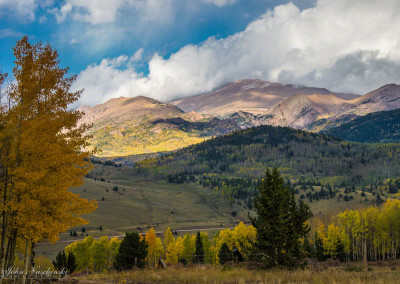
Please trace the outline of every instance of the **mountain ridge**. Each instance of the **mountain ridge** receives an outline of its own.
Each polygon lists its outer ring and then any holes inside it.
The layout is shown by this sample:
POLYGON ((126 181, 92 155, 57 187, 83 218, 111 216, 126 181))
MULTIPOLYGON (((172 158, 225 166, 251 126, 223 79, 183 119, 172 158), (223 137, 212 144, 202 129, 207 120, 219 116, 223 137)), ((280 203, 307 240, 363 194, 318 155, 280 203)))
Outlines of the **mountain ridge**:
POLYGON ((196 96, 183 98, 178 100, 171 101, 170 103, 179 107, 185 111, 193 110, 197 112, 217 116, 227 116, 240 110, 245 112, 249 112, 255 114, 267 114, 269 109, 276 104, 296 94, 305 94, 303 95, 319 94, 323 95, 334 94, 344 99, 355 99, 357 95, 332 92, 324 88, 319 88, 288 84, 283 84, 260 80, 245 79, 225 84, 220 88, 209 93, 196 96))
MULTIPOLYGON (((285 85, 258 80, 242 80, 226 84, 223 88, 209 94, 222 98, 227 105, 226 115, 222 112, 217 115, 203 114, 192 110, 186 111, 175 105, 142 96, 131 98, 122 97, 112 99, 104 103, 93 107, 81 106, 78 110, 85 113, 79 123, 93 123, 93 127, 88 133, 93 135, 92 144, 103 150, 102 156, 120 156, 172 151, 183 147, 201 142, 205 139, 226 134, 236 130, 266 125, 281 126, 287 126, 299 129, 305 129, 315 132, 322 132, 372 112, 381 111, 387 111, 400 108, 400 85, 390 84, 381 87, 362 96, 342 98, 326 89, 289 85, 285 85), (279 96, 279 102, 268 108, 262 108, 278 97, 270 94, 258 95, 250 94, 250 105, 267 98, 257 110, 264 109, 254 113, 245 108, 230 113, 232 105, 242 100, 249 89, 252 93, 255 88, 260 88, 281 90, 280 95, 289 97, 283 100, 279 96), (247 90, 245 93, 232 94, 237 99, 229 100, 229 90, 247 90), (296 88, 313 94, 291 94, 296 88), (319 90, 320 94, 315 94, 314 90, 319 90)), ((226 107, 221 100, 214 105, 214 110, 226 107)), ((206 102, 200 108, 207 106, 206 102)))

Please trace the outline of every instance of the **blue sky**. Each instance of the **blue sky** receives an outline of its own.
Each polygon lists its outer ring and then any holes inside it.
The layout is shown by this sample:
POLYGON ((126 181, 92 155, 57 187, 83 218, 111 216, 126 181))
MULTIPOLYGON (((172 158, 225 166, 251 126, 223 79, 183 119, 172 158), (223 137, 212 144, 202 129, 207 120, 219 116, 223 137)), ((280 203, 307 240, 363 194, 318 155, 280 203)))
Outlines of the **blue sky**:
POLYGON ((301 0, 295 1, 255 0, 63 0, 0 0, 0 63, 4 71, 11 71, 13 58, 11 46, 23 35, 28 35, 31 41, 48 42, 59 51, 62 66, 69 66, 71 74, 78 74, 78 79, 73 88, 86 88, 80 103, 93 105, 114 97, 144 95, 165 101, 208 92, 227 82, 245 78, 253 78, 290 83, 327 87, 335 91, 362 93, 387 83, 399 83, 397 78, 400 62, 399 14, 400 6, 397 0, 301 0))
MULTIPOLYGON (((197 44, 212 36, 222 38, 242 30, 252 21, 277 5, 290 1, 245 0, 237 1, 217 1, 187 0, 175 1, 167 11, 154 11, 154 19, 149 15, 140 15, 144 11, 136 7, 123 7, 115 12, 115 18, 111 21, 98 19, 76 20, 71 13, 62 20, 57 20, 57 13, 68 1, 18 1, 25 2, 24 8, 17 5, 14 0, 0 1, 0 62, 5 70, 12 66, 13 57, 11 49, 22 35, 28 35, 32 42, 41 41, 48 42, 59 51, 62 64, 70 66, 71 73, 77 74, 89 64, 97 62, 106 57, 114 57, 124 54, 134 54, 140 47, 145 50, 144 57, 151 57, 155 52, 166 57, 188 44, 197 44)), ((313 1, 296 1, 298 6, 304 8, 310 6, 313 1)), ((82 14, 89 14, 88 8, 80 7, 82 14)), ((154 4, 159 9, 163 9, 163 4, 154 4)), ((144 63, 141 69, 146 73, 146 67, 144 63)))

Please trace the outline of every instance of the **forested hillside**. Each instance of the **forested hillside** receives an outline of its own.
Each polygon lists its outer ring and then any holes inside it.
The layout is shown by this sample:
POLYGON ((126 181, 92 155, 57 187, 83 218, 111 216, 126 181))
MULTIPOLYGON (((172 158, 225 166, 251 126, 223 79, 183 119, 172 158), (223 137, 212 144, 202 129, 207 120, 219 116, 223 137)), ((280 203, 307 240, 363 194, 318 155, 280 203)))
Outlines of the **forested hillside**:
POLYGON ((165 179, 172 183, 194 182, 220 190, 229 197, 245 199, 255 194, 257 184, 264 175, 266 167, 278 167, 283 176, 294 184, 299 185, 305 182, 311 185, 325 185, 345 187, 362 186, 367 186, 371 189, 381 187, 388 183, 387 179, 398 176, 400 172, 400 147, 396 144, 390 144, 380 145, 353 143, 329 136, 311 133, 284 127, 261 126, 254 128, 238 131, 191 146, 170 154, 146 160, 136 164, 135 168, 138 174, 152 175, 156 178, 165 179))
POLYGON ((385 142, 385 143, 392 142, 400 143, 400 109, 390 111, 386 111, 368 114, 352 121, 331 129, 326 132, 327 134, 350 141, 374 143, 385 142))

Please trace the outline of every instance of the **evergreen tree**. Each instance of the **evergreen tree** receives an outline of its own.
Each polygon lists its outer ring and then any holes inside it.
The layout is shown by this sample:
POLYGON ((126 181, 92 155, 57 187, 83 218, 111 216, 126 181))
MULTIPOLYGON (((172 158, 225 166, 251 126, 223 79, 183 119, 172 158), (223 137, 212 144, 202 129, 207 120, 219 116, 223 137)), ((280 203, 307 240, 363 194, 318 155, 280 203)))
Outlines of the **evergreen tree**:
POLYGON ((315 256, 316 260, 321 261, 325 261, 327 257, 326 256, 324 253, 323 242, 324 241, 320 238, 319 237, 317 233, 315 233, 315 239, 314 246, 315 256))
POLYGON ((66 268, 67 260, 67 259, 64 251, 60 251, 57 255, 55 260, 52 261, 53 265, 56 270, 61 271, 65 266, 66 268))
POLYGON ((118 250, 115 261, 115 265, 114 265, 117 270, 124 270, 133 268, 135 265, 140 268, 143 268, 145 265, 145 259, 147 255, 148 246, 144 238, 141 238, 137 232, 133 232, 129 233, 127 232, 125 237, 122 241, 118 250))
POLYGON ((232 251, 226 243, 223 243, 219 251, 219 253, 218 255, 220 264, 225 264, 225 263, 233 260, 233 253, 232 251))
POLYGON ((308 206, 301 201, 297 204, 295 198, 294 193, 284 181, 275 167, 271 172, 267 169, 266 176, 258 187, 259 193, 255 200, 254 208, 258 216, 256 217, 248 216, 253 225, 257 230, 256 240, 253 247, 252 258, 257 261, 263 262, 266 268, 275 267, 285 267, 291 269, 305 265, 306 254, 300 240, 306 236, 310 229, 305 223, 311 216, 311 212, 308 206))
POLYGON ((73 273, 76 270, 77 266, 75 255, 71 252, 67 255, 66 262, 65 268, 66 267, 69 273, 73 273))
POLYGON ((336 245, 336 259, 337 259, 341 262, 345 262, 346 260, 346 253, 344 249, 344 246, 341 240, 339 239, 338 239, 335 245, 336 245))
POLYGON ((193 260, 193 262, 199 264, 203 264, 204 262, 204 251, 202 238, 199 231, 197 234, 195 242, 195 252, 193 260))
POLYGON ((303 246, 305 251, 307 255, 307 257, 312 257, 313 251, 313 249, 309 241, 309 238, 306 236, 304 239, 304 241, 303 246))

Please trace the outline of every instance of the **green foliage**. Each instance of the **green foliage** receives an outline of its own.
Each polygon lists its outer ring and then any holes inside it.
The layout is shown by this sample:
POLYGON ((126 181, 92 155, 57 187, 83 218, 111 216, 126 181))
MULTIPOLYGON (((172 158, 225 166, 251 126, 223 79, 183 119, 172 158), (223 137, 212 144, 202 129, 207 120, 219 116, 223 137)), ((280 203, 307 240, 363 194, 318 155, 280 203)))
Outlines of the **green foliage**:
MULTIPOLYGON (((392 178, 400 175, 400 148, 395 144, 380 145, 352 143, 328 136, 306 132, 285 127, 261 126, 253 128, 234 132, 228 135, 211 139, 199 144, 193 145, 175 152, 136 163, 134 168, 137 174, 144 175, 151 175, 158 179, 165 179, 172 183, 183 183, 194 182, 221 192, 228 199, 240 199, 247 200, 255 195, 257 191, 256 187, 263 175, 266 167, 277 167, 285 177, 298 181, 302 179, 304 183, 322 184, 340 187, 351 186, 365 186, 373 184, 377 187, 381 178, 392 178)), ((327 197, 332 198, 335 192, 326 190, 313 200, 327 197)))
POLYGON ((357 118, 349 122, 328 130, 326 133, 333 136, 341 138, 345 140, 357 142, 378 143, 378 142, 391 143, 400 143, 400 108, 392 111, 385 111, 367 114, 367 115, 357 118))
POLYGON ((66 267, 69 272, 69 273, 73 273, 77 268, 77 265, 75 255, 71 252, 69 252, 67 258, 66 263, 66 267))
POLYGON ((70 252, 66 255, 65 251, 60 251, 57 255, 54 261, 52 262, 54 267, 57 271, 61 271, 64 269, 68 269, 66 270, 70 273, 74 272, 77 268, 76 260, 75 255, 71 252, 70 252))
POLYGON ((203 264, 204 262, 204 251, 202 237, 199 231, 197 234, 195 242, 195 253, 193 258, 193 262, 199 264, 203 264))
POLYGON ((117 270, 125 270, 133 268, 135 266, 142 268, 145 266, 145 260, 147 253, 148 246, 144 238, 141 238, 137 232, 133 232, 129 233, 127 232, 125 237, 122 241, 119 247, 118 252, 116 256, 115 263, 114 265, 117 270))
POLYGON ((306 236, 310 229, 305 223, 311 216, 311 212, 308 206, 301 201, 298 205, 295 200, 294 193, 285 183, 278 170, 275 167, 271 172, 267 169, 265 178, 259 186, 259 194, 255 199, 254 207, 258 216, 253 218, 249 216, 251 222, 257 230, 257 236, 254 244, 252 256, 253 259, 264 263, 265 267, 269 268, 274 267, 285 267, 291 269, 301 267, 305 264, 305 252, 300 240, 306 236))
POLYGON ((227 244, 228 243, 223 243, 219 251, 218 255, 220 264, 225 264, 225 263, 233 260, 233 252, 229 247, 227 244))
POLYGON ((324 254, 323 240, 319 237, 317 233, 315 233, 314 244, 314 256, 316 260, 321 261, 325 261, 327 257, 325 253, 324 254))
POLYGON ((60 251, 57 255, 54 261, 52 262, 55 269, 59 271, 60 271, 65 267, 66 267, 67 262, 67 258, 64 251, 60 251))

